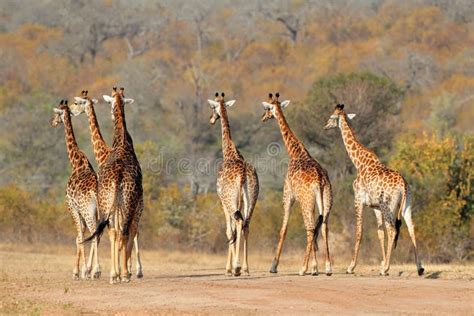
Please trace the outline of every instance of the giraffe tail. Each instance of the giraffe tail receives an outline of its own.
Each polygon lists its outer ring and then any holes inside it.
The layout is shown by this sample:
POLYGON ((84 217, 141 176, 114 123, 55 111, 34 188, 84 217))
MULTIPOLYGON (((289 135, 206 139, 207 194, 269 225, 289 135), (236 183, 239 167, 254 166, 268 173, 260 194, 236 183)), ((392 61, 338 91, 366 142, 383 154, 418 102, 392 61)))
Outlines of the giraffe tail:
POLYGON ((96 237, 100 237, 102 234, 106 226, 108 226, 109 222, 109 221, 108 217, 107 219, 101 221, 98 225, 96 230, 92 235, 85 239, 82 243, 86 243, 89 242, 96 237))
POLYGON ((398 212, 395 224, 396 233, 395 236, 394 245, 394 249, 396 249, 400 233, 400 229, 402 224, 401 215, 402 217, 402 212, 405 210, 407 202, 407 190, 405 189, 404 193, 403 193, 400 205, 399 212, 398 212))
POLYGON ((323 215, 319 215, 319 216, 316 223, 315 230, 314 228, 313 242, 317 250, 318 250, 317 238, 319 234, 323 221, 323 215))

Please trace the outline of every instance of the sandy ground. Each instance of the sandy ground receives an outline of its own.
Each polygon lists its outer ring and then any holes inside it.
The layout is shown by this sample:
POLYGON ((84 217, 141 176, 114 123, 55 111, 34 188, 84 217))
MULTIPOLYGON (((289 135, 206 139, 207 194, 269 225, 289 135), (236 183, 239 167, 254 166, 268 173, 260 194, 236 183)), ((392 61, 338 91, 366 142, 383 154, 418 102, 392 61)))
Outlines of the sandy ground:
POLYGON ((474 315, 474 265, 426 265, 426 277, 418 278, 414 265, 393 265, 389 277, 378 277, 378 266, 359 265, 355 275, 345 275, 345 266, 335 265, 333 277, 324 275, 299 277, 296 272, 300 269, 299 256, 289 255, 282 257, 279 274, 273 275, 267 272, 272 255, 254 254, 251 276, 229 277, 224 275, 225 256, 191 253, 143 252, 144 279, 134 279, 128 284, 109 285, 108 280, 108 259, 104 247, 101 256, 103 276, 100 280, 72 281, 72 267, 74 248, 52 248, 22 247, 21 251, 14 246, 0 245, 0 314, 77 314, 81 313, 116 314, 295 314, 412 314, 451 314, 474 315))

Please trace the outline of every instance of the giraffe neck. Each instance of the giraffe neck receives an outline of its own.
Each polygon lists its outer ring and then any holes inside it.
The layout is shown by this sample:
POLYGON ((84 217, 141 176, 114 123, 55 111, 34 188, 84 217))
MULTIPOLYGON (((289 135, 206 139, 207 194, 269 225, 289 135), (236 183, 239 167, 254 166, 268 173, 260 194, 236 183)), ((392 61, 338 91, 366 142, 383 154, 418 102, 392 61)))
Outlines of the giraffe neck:
POLYGON ((240 159, 242 158, 236 147, 232 140, 231 136, 230 127, 228 119, 227 112, 225 105, 221 101, 220 105, 220 118, 221 122, 222 138, 223 158, 224 160, 231 159, 240 159))
POLYGON ((348 122, 347 117, 345 113, 339 116, 339 126, 346 149, 347 152, 350 158, 357 170, 361 169, 369 164, 374 161, 379 162, 378 158, 373 152, 369 150, 358 141, 353 130, 348 122))
POLYGON ((127 147, 131 145, 133 151, 133 143, 131 143, 131 138, 127 130, 124 109, 124 105, 121 97, 118 93, 115 96, 115 103, 113 108, 114 118, 114 130, 113 143, 112 148, 123 147, 127 147))
POLYGON ((101 133, 99 123, 98 123, 94 107, 91 103, 89 107, 90 108, 89 119, 89 124, 91 132, 91 139, 96 160, 99 166, 103 165, 107 159, 111 150, 111 149, 106 143, 101 133))
POLYGON ((310 156, 303 144, 299 141, 293 132, 290 128, 285 118, 282 110, 279 105, 275 105, 275 110, 276 114, 275 116, 279 125, 282 136, 290 159, 299 159, 306 158, 310 157, 310 156))
POLYGON ((87 157, 81 152, 78 146, 76 141, 72 124, 70 110, 66 108, 63 115, 63 120, 65 131, 65 136, 66 146, 68 154, 69 160, 71 164, 73 170, 77 169, 89 164, 87 157))

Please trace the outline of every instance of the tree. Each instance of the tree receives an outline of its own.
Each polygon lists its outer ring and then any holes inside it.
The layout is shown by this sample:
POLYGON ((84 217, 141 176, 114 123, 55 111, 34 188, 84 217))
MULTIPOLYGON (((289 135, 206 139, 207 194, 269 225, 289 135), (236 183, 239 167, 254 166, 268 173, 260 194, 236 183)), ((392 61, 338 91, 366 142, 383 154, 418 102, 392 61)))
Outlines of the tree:
POLYGON ((315 82, 304 102, 294 106, 293 112, 288 111, 289 118, 294 121, 295 129, 310 149, 316 145, 317 157, 333 167, 330 172, 339 177, 353 172, 353 166, 346 153, 339 131, 333 132, 327 132, 322 129, 337 103, 345 103, 347 113, 357 113, 356 117, 351 123, 360 142, 377 153, 383 159, 383 155, 389 151, 393 137, 399 131, 397 121, 401 106, 400 102, 404 92, 393 82, 389 79, 368 73, 353 73, 323 77, 315 82))
POLYGON ((464 137, 461 142, 457 144, 450 138, 439 138, 425 134, 421 137, 407 136, 398 141, 395 146, 395 154, 390 161, 390 165, 401 172, 406 178, 411 186, 412 198, 412 207, 420 244, 425 254, 433 260, 446 262, 453 258, 460 260, 470 259, 473 255, 474 246, 471 239, 472 227, 472 218, 474 214, 474 201, 472 191, 474 180, 473 166, 474 162, 474 139, 471 135, 464 137))

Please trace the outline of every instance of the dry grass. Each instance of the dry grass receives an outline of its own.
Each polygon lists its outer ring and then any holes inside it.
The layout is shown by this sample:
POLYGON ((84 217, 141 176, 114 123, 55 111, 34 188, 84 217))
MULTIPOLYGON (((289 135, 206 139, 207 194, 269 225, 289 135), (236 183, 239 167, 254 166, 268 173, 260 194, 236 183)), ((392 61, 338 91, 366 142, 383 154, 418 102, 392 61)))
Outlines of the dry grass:
MULTIPOLYGON (((74 260, 74 246, 0 244, 0 287, 5 288, 1 292, 0 314, 12 313, 17 314, 55 314, 91 312, 76 301, 64 299, 76 290, 77 284, 70 280, 72 276, 72 267, 74 260), (44 300, 42 291, 54 289, 64 294, 56 300, 44 300), (23 295, 24 291, 30 294, 23 295)), ((224 272, 225 260, 225 254, 216 254, 189 252, 164 251, 143 251, 142 256, 145 276, 144 280, 151 281, 146 278, 151 276, 155 280, 161 276, 173 277, 178 276, 209 276, 214 277, 224 272)), ((471 281, 474 277, 474 263, 464 264, 425 264, 426 279, 458 280, 472 289, 471 281)), ((300 268, 302 257, 302 252, 284 253, 280 265, 279 275, 293 276, 300 268)), ((250 270, 257 275, 266 276, 271 262, 272 254, 253 252, 250 258, 250 270)), ((414 264, 395 264, 391 268, 389 280, 418 280, 414 264)), ((103 244, 100 253, 103 276, 102 280, 80 285, 89 288, 94 288, 99 281, 100 286, 106 286, 109 265, 108 248, 103 244)), ((356 270, 356 276, 367 279, 377 277, 379 269, 377 265, 369 265, 361 263, 356 270)), ((335 263, 333 279, 345 278, 346 260, 335 263)), ((324 268, 324 260, 319 260, 320 268, 324 268)), ((174 310, 158 310, 164 313, 174 310)), ((183 312, 181 309, 173 312, 183 312)))

